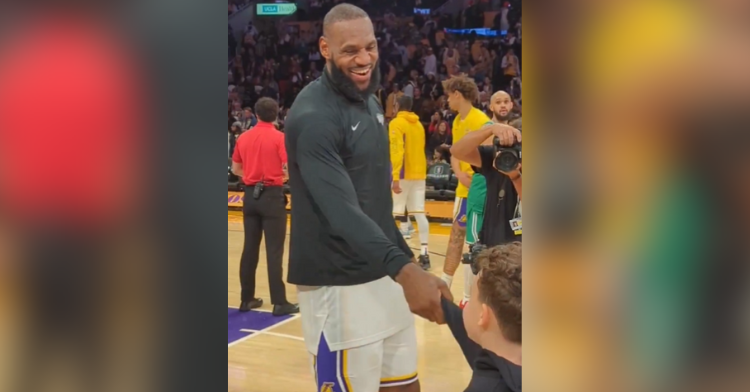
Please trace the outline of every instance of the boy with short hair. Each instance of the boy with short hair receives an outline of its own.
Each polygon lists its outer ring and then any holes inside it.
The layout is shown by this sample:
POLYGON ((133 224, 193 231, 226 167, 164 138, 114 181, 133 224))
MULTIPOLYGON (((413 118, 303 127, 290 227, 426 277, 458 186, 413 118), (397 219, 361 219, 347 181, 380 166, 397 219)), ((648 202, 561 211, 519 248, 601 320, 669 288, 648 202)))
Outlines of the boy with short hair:
POLYGON ((477 276, 471 289, 472 299, 462 311, 456 304, 444 299, 442 303, 446 321, 473 370, 471 381, 465 392, 482 392, 521 391, 521 333, 522 327, 521 242, 513 242, 484 250, 472 266, 477 276))

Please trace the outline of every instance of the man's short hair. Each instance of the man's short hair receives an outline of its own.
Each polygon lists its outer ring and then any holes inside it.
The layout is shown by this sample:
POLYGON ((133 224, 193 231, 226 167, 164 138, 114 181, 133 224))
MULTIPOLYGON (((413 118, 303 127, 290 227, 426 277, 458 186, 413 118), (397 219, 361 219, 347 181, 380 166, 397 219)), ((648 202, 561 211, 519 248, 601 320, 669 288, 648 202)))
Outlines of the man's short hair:
POLYGON ((457 91, 461 94, 463 98, 472 103, 478 102, 479 93, 478 88, 473 78, 462 75, 459 76, 455 76, 443 82, 444 90, 449 94, 457 91))
POLYGON ((399 111, 411 111, 413 106, 413 100, 411 96, 403 95, 399 97, 398 96, 397 102, 399 111))
POLYGON ((521 344, 522 324, 522 251, 521 241, 497 246, 486 250, 479 255, 477 259, 480 269, 477 285, 480 301, 490 307, 494 313, 500 326, 504 337, 511 342, 521 344))
POLYGON ((255 105, 255 112, 259 120, 264 122, 271 123, 275 121, 278 117, 279 107, 277 102, 271 98, 263 97, 258 100, 255 105))
POLYGON ((354 5, 346 3, 342 3, 333 7, 325 16, 323 22, 323 35, 326 36, 328 28, 333 24, 340 22, 354 20, 358 19, 369 18, 369 15, 362 9, 354 5))

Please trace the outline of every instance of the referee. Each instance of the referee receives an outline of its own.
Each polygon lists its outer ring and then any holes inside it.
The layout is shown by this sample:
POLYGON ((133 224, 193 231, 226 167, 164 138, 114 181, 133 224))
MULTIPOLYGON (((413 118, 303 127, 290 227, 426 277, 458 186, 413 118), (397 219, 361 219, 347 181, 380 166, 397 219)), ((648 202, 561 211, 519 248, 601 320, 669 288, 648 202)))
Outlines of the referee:
POLYGON ((279 111, 278 103, 270 98, 262 98, 257 101, 255 108, 258 123, 251 131, 243 133, 238 139, 233 155, 232 171, 243 180, 245 187, 245 195, 243 206, 245 240, 240 264, 241 300, 240 313, 263 306, 262 298, 255 298, 255 280, 259 257, 261 237, 265 236, 269 283, 274 317, 299 312, 298 305, 287 302, 283 274, 282 264, 287 223, 286 198, 283 192, 283 183, 287 173, 287 156, 284 143, 284 135, 273 126, 279 111))

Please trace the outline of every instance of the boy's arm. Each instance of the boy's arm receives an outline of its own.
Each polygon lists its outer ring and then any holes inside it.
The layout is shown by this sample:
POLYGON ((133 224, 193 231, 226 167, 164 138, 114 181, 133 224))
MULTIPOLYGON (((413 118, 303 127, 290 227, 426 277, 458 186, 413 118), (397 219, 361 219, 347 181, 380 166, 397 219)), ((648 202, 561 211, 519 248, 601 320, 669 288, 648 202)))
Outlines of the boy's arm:
POLYGON ((481 350, 480 346, 469 338, 463 322, 462 310, 454 303, 442 297, 441 302, 446 323, 449 327, 454 337, 458 343, 467 361, 472 368, 475 360, 481 350))

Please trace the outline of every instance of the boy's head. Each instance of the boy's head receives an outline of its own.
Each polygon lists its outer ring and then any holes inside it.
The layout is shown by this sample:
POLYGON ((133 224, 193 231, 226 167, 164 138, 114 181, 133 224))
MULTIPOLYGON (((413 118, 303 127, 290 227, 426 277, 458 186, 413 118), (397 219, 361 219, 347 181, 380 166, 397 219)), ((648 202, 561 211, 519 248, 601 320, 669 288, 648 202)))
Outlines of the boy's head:
POLYGON ((471 288, 471 300, 464 309, 463 314, 464 323, 470 338, 481 345, 483 341, 500 337, 511 343, 521 345, 522 315, 522 290, 521 267, 522 255, 520 242, 515 242, 487 249, 478 256, 477 261, 479 272, 471 288))

